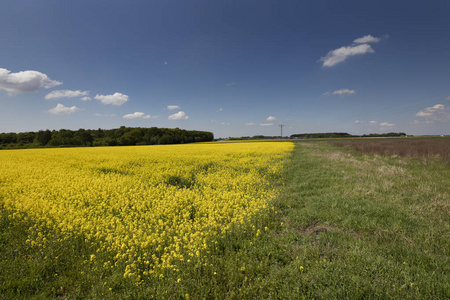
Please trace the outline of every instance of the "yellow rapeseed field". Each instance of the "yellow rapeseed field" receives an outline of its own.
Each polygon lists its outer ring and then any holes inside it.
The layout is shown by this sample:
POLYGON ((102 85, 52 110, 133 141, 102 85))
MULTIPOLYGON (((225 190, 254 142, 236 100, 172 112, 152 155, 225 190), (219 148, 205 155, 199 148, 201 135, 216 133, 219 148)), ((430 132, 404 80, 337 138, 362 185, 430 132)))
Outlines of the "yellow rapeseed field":
POLYGON ((29 218, 37 222, 31 229, 27 243, 34 247, 46 247, 46 242, 56 236, 62 244, 67 237, 80 236, 90 245, 95 245, 98 250, 90 256, 91 262, 106 254, 111 258, 101 266, 110 269, 120 265, 124 270, 124 277, 132 277, 139 281, 147 276, 162 276, 165 270, 177 270, 180 263, 200 263, 202 256, 207 256, 211 247, 234 226, 251 222, 253 217, 271 209, 270 202, 277 194, 273 181, 280 174, 284 160, 294 147, 292 143, 256 143, 245 143, 85 148, 9 150, 0 151, 0 205, 11 212, 17 220, 29 218))

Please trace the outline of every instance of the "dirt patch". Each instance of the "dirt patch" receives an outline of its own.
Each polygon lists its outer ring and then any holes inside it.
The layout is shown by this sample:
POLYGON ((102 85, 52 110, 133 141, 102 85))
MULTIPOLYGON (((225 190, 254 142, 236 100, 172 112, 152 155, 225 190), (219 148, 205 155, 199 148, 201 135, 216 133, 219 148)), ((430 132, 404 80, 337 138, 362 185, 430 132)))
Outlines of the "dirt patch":
POLYGON ((292 221, 287 221, 286 224, 288 224, 290 228, 291 231, 295 231, 298 232, 303 235, 307 235, 309 236, 314 235, 318 235, 319 233, 326 232, 343 232, 346 234, 356 238, 362 238, 362 235, 359 233, 349 231, 339 228, 328 225, 319 225, 316 223, 306 227, 304 226, 299 226, 296 222, 292 221))
POLYGON ((303 233, 307 235, 316 235, 322 232, 327 232, 325 231, 334 232, 341 232, 342 230, 342 229, 326 225, 313 225, 308 227, 303 230, 303 233))

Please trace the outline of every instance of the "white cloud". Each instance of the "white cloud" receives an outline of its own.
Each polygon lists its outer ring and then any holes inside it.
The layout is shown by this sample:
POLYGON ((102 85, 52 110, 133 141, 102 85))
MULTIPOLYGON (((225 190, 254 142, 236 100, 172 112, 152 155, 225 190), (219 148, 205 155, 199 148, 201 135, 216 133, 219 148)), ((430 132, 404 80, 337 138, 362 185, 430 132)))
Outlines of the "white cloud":
POLYGON ((377 124, 377 121, 373 121, 373 120, 368 123, 372 124, 377 124))
POLYGON ((370 35, 366 35, 362 37, 354 40, 353 42, 358 44, 373 43, 378 43, 380 40, 380 38, 377 38, 370 35))
POLYGON ((144 119, 157 118, 158 116, 145 115, 143 112, 135 112, 132 114, 127 114, 122 117, 125 119, 144 119))
POLYGON ((252 126, 256 125, 256 123, 252 123, 251 122, 243 124, 247 126, 252 126))
POLYGON ((435 106, 425 108, 417 113, 416 116, 422 118, 422 121, 418 121, 414 124, 423 123, 431 123, 436 121, 441 122, 445 122, 450 120, 450 115, 449 108, 446 108, 444 104, 440 104, 433 105, 435 106))
POLYGON ((231 124, 227 122, 222 122, 221 124, 225 126, 229 126, 231 124))
POLYGON ((45 96, 45 99, 50 100, 58 99, 63 98, 70 98, 86 96, 89 94, 89 91, 84 91, 78 90, 72 91, 74 90, 56 90, 51 92, 45 96))
POLYGON ((173 114, 168 117, 169 120, 187 120, 189 117, 184 113, 186 112, 180 111, 177 113, 173 114))
POLYGON ((380 126, 385 127, 391 127, 396 125, 387 122, 383 122, 379 124, 380 126))
POLYGON ((353 123, 358 124, 363 123, 359 120, 354 120, 356 121, 353 123))
POLYGON ((266 118, 266 121, 269 122, 276 121, 277 119, 277 118, 273 116, 270 116, 266 118))
POLYGON ((262 126, 272 126, 275 124, 271 123, 265 123, 261 124, 258 125, 262 126))
POLYGON ((62 84, 62 82, 51 80, 47 75, 37 71, 28 70, 15 73, 3 68, 0 68, 0 90, 5 90, 11 95, 22 93, 39 91, 40 89, 44 88, 48 89, 62 84))
POLYGON ((81 100, 84 101, 90 101, 91 99, 91 97, 85 96, 86 97, 82 97, 81 100))
POLYGON ((80 110, 80 109, 75 106, 69 107, 67 107, 61 104, 57 104, 57 106, 49 110, 48 112, 52 114, 59 115, 71 114, 76 112, 80 110))
POLYGON ((223 108, 220 108, 216 111, 218 112, 222 112, 223 110, 223 108))
POLYGON ((100 101, 101 101, 101 103, 108 105, 114 105, 119 106, 127 102, 129 98, 127 95, 120 93, 117 92, 112 95, 98 95, 98 94, 93 98, 100 101))
POLYGON ((329 51, 325 57, 321 57, 319 61, 323 63, 322 66, 325 67, 331 67, 346 60, 349 56, 359 55, 367 53, 374 53, 374 51, 369 44, 361 44, 354 46, 344 46, 340 48, 333 50, 329 51))
POLYGON ((416 116, 421 117, 429 117, 433 115, 434 114, 430 111, 429 110, 430 108, 426 109, 422 111, 419 111, 416 115, 416 116))
POLYGON ((168 105, 167 108, 169 110, 181 109, 181 107, 176 105, 168 105))
POLYGON ((341 97, 347 95, 352 95, 356 93, 356 91, 355 90, 345 89, 339 89, 341 90, 337 90, 331 93, 329 92, 327 92, 322 95, 326 96, 335 95, 339 95, 341 97))
POLYGON ((415 120, 409 124, 414 125, 425 124, 429 124, 433 123, 433 121, 427 120, 415 120))

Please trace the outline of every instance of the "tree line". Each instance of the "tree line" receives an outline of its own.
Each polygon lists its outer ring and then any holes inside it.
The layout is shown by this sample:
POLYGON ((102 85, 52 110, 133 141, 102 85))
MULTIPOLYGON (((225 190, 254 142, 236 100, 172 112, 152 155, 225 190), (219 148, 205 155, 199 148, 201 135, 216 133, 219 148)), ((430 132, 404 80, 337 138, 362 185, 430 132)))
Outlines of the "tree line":
MULTIPOLYGON (((399 137, 406 136, 406 133, 401 132, 397 133, 394 132, 378 134, 377 133, 373 133, 361 135, 353 135, 343 132, 330 132, 326 133, 309 133, 295 134, 288 136, 283 136, 282 139, 303 139, 326 138, 346 138, 369 137, 399 137)), ((231 137, 227 140, 248 140, 269 139, 280 139, 280 136, 272 136, 257 135, 253 136, 231 137)))
POLYGON ((331 132, 329 133, 312 133, 294 134, 289 137, 292 139, 301 139, 322 138, 346 138, 367 137, 399 137, 406 136, 406 133, 401 132, 397 133, 394 132, 378 134, 377 133, 373 133, 361 135, 353 135, 343 132, 331 132))
POLYGON ((190 130, 152 127, 150 128, 137 128, 121 126, 120 128, 112 129, 98 129, 94 130, 88 129, 80 129, 75 131, 66 129, 54 130, 41 130, 37 132, 5 133, 0 133, 0 148, 22 148, 45 147, 84 146, 118 146, 141 145, 175 144, 212 141, 214 138, 213 132, 190 130))

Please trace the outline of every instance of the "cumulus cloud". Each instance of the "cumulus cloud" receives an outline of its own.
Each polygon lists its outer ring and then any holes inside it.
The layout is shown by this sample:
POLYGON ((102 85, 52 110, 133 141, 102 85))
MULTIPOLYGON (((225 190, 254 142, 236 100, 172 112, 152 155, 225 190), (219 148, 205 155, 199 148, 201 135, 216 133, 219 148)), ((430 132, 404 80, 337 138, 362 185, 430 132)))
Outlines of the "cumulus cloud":
POLYGON ((354 124, 355 123, 356 124, 360 124, 362 122, 359 120, 355 120, 354 124))
MULTIPOLYGON (((87 96, 89 93, 89 91, 73 90, 56 90, 51 92, 45 96, 45 99, 50 100, 58 99, 63 98, 69 98, 80 97, 87 96)), ((87 97, 87 98, 91 99, 88 97, 87 97)))
POLYGON ((75 106, 69 107, 67 107, 61 104, 57 104, 57 106, 49 110, 48 112, 55 115, 69 115, 76 112, 80 110, 80 109, 75 106))
POLYGON ((377 124, 377 121, 373 121, 373 120, 368 123, 370 124, 377 124))
POLYGON ((94 98, 95 99, 101 101, 101 103, 108 105, 114 105, 119 106, 127 102, 129 98, 127 95, 120 93, 117 92, 112 95, 101 95, 97 94, 94 98))
POLYGON ((377 38, 370 35, 366 35, 362 37, 354 40, 353 42, 359 44, 374 43, 378 43, 380 40, 380 38, 377 38))
POLYGON ((270 116, 266 118, 266 121, 269 122, 276 121, 277 119, 277 118, 273 116, 270 116))
POLYGON ((359 44, 361 45, 349 46, 344 46, 340 48, 333 50, 329 51, 325 57, 321 57, 319 61, 322 62, 322 67, 331 67, 346 60, 349 56, 359 55, 369 53, 374 53, 374 51, 370 45, 366 44, 359 44))
POLYGON ((220 108, 216 111, 218 112, 222 112, 223 110, 223 108, 220 108))
POLYGON ((435 115, 440 112, 445 111, 445 106, 442 104, 436 104, 436 105, 432 107, 428 107, 423 110, 418 112, 416 115, 416 116, 421 117, 431 117, 434 115, 435 115))
MULTIPOLYGON (((360 55, 368 53, 373 53, 375 52, 369 44, 370 43, 377 43, 382 39, 369 35, 365 35, 365 36, 355 39, 350 46, 345 46, 329 51, 326 56, 320 58, 319 62, 322 62, 322 67, 331 67, 346 60, 349 57, 356 55, 360 55)), ((384 38, 388 38, 388 35, 385 35, 384 38)))
POLYGON ((437 104, 433 106, 425 108, 417 113, 416 116, 422 118, 421 122, 417 120, 418 121, 414 124, 423 123, 431 123, 436 121, 441 122, 445 122, 450 120, 450 113, 449 111, 450 109, 445 107, 445 105, 441 104, 437 104))
POLYGON ((144 119, 157 118, 158 116, 145 115, 143 112, 135 112, 132 114, 127 114, 122 117, 125 119, 144 119))
POLYGON ((396 126, 394 124, 386 122, 383 122, 379 124, 380 126, 385 127, 389 127, 396 126))
POLYGON ((186 120, 190 117, 185 114, 185 112, 181 111, 180 111, 177 113, 173 114, 168 117, 169 120, 186 120))
POLYGON ((181 109, 181 107, 176 105, 168 105, 167 108, 169 110, 181 109))
POLYGON ((327 92, 322 95, 326 96, 335 95, 340 95, 338 96, 342 97, 346 95, 352 95, 356 93, 356 91, 355 90, 345 89, 341 89, 330 93, 331 92, 327 92))
POLYGON ((50 79, 46 74, 36 71, 29 70, 25 71, 21 71, 16 73, 12 73, 8 70, 0 67, 0 90, 5 90, 11 95, 22 93, 33 92, 39 91, 40 89, 44 88, 48 89, 62 84, 62 82, 50 79))
POLYGON ((243 124, 247 126, 252 126, 256 125, 256 123, 252 123, 251 122, 243 124))
POLYGON ((84 101, 90 101, 91 99, 91 97, 85 96, 86 97, 82 97, 81 100, 84 101))
POLYGON ((263 123, 258 125, 262 126, 272 126, 275 124, 271 123, 263 123))

